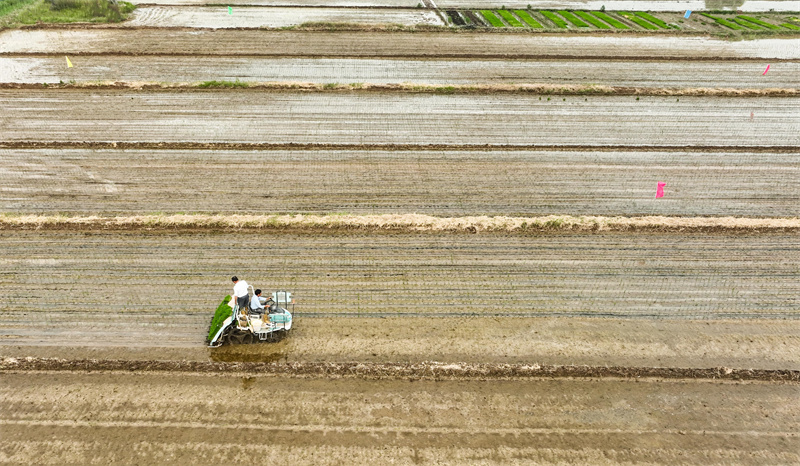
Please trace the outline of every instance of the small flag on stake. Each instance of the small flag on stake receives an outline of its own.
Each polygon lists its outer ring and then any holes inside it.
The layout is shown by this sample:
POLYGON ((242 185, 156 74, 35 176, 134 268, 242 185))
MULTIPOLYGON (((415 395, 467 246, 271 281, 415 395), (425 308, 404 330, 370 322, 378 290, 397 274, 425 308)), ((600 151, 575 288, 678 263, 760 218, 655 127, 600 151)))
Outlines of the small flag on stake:
POLYGON ((71 62, 68 57, 65 56, 66 61, 67 65, 68 68, 72 68, 73 66, 71 62))
POLYGON ((751 111, 750 116, 750 120, 753 121, 754 117, 754 113, 755 112, 751 111))
POLYGON ((687 10, 684 16, 684 18, 688 19, 690 16, 692 12, 691 10, 687 10))
POLYGON ((762 74, 762 76, 767 74, 766 73, 769 71, 770 68, 770 65, 768 64, 765 70, 762 74))
POLYGON ((664 195, 664 186, 667 184, 664 182, 659 182, 658 181, 657 186, 656 198, 662 198, 664 195))
POLYGON ((230 6, 228 6, 228 9, 229 15, 232 15, 232 7, 230 6))

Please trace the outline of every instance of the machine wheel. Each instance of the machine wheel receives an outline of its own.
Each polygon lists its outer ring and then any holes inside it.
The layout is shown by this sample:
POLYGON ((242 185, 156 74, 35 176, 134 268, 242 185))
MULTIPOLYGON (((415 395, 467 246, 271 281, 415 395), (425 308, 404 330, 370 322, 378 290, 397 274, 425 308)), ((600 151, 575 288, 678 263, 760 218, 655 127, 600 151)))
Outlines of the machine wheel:
POLYGON ((255 336, 251 333, 237 330, 233 330, 228 338, 228 343, 233 345, 246 344, 252 344, 255 340, 255 336))

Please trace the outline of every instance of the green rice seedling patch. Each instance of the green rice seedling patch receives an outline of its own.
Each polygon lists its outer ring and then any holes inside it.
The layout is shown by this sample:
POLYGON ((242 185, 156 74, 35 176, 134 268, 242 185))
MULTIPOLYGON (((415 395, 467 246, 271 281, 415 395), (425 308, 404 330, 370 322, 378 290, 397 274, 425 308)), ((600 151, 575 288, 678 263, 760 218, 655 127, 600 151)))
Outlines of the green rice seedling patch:
POLYGON ((529 26, 533 28, 540 29, 544 27, 532 17, 527 11, 523 10, 514 10, 514 13, 523 21, 529 26))
POLYGON ((222 326, 223 322, 232 315, 233 309, 228 304, 231 299, 231 295, 227 295, 222 301, 215 312, 211 322, 209 330, 208 341, 212 339, 222 326))
POLYGON ((575 14, 594 26, 600 29, 610 29, 610 26, 604 23, 597 18, 593 16, 587 12, 583 11, 576 11, 575 14))
POLYGON ((505 27, 505 24, 498 18, 494 15, 492 11, 488 10, 480 10, 481 15, 494 27, 505 27))
POLYGON ((744 28, 737 24, 718 17, 716 17, 706 13, 700 13, 701 15, 706 17, 714 21, 718 24, 733 30, 741 30, 744 28))
POLYGON ((565 10, 560 10, 556 12, 573 24, 578 27, 585 28, 590 26, 586 23, 578 18, 570 12, 565 10))
POLYGON ((603 12, 597 11, 591 11, 590 13, 601 20, 606 22, 616 29, 626 30, 630 29, 628 26, 614 18, 603 12))
POLYGON ((785 23, 780 25, 783 27, 792 30, 800 30, 800 26, 795 25, 790 23, 785 23))
POLYGON ((559 28, 565 29, 568 28, 567 22, 562 19, 554 13, 550 11, 540 11, 540 13, 555 24, 559 28))
POLYGON ((773 30, 780 30, 782 27, 748 16, 741 15, 736 18, 753 23, 754 23, 762 27, 773 30))
POLYGON ((669 25, 664 21, 649 14, 645 12, 634 12, 635 15, 650 22, 663 29, 670 29, 669 25))
POLYGON ((497 12, 505 19, 506 23, 513 27, 517 27, 520 28, 524 26, 512 13, 506 10, 498 10, 497 12))
POLYGON ((746 28, 746 29, 755 30, 763 30, 765 29, 761 27, 748 21, 742 19, 738 17, 730 19, 734 22, 746 28))
POLYGON ((659 30, 658 26, 655 25, 631 13, 627 12, 619 12, 620 15, 627 19, 648 30, 659 30))

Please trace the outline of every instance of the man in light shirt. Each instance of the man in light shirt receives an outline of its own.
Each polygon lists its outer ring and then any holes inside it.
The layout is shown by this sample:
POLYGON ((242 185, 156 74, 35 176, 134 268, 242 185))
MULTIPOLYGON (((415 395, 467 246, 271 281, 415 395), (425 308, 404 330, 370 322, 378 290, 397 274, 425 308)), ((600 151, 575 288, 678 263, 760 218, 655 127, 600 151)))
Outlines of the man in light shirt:
POLYGON ((238 308, 246 310, 249 304, 248 286, 247 282, 243 280, 239 280, 237 276, 233 276, 232 281, 234 284, 233 293, 233 297, 237 300, 238 308))
POLYGON ((262 291, 260 289, 256 289, 253 297, 250 303, 250 308, 254 313, 261 314, 265 313, 265 305, 261 304, 260 297, 262 291))

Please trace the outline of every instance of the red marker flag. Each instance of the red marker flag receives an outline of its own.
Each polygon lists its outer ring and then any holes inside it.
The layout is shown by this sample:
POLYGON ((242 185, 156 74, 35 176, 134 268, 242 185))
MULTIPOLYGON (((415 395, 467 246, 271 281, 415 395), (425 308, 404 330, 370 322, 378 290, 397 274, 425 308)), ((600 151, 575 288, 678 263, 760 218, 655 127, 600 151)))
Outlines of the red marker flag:
POLYGON ((659 182, 658 181, 657 186, 656 198, 662 198, 664 195, 664 190, 663 192, 664 186, 667 184, 664 182, 659 182))
POLYGON ((769 71, 770 68, 770 65, 768 64, 765 70, 762 74, 762 76, 767 74, 766 73, 769 71))

